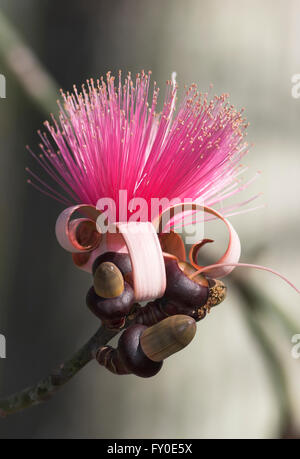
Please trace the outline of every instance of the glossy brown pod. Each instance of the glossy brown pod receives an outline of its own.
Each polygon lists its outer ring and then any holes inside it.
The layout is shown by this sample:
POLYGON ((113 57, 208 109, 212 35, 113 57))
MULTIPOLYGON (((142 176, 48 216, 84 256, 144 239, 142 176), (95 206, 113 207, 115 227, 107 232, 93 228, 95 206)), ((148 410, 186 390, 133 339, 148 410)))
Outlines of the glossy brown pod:
POLYGON ((147 327, 143 325, 135 324, 126 329, 121 336, 118 343, 118 352, 123 364, 128 370, 130 372, 144 378, 151 377, 158 373, 162 366, 162 362, 155 362, 148 358, 143 351, 140 344, 140 340, 141 334, 145 331, 147 327))
POLYGON ((92 269, 94 275, 96 270, 101 263, 106 262, 111 262, 115 264, 119 269, 123 275, 124 276, 128 273, 132 271, 132 268, 130 258, 128 254, 126 253, 121 253, 113 252, 109 251, 104 253, 95 259, 92 269))
POLYGON ((124 324, 126 315, 128 315, 131 309, 132 305, 134 301, 134 294, 133 290, 129 284, 125 282, 124 285, 124 289, 121 295, 117 297, 108 299, 100 297, 97 295, 93 286, 89 290, 86 299, 86 303, 90 310, 110 328, 121 328, 124 324))
POLYGON ((184 348, 191 342, 195 335, 196 331, 196 323, 194 319, 185 315, 174 315, 176 316, 169 317, 148 328, 141 334, 140 341, 141 347, 147 357, 156 362, 160 362, 184 348))
POLYGON ((97 295, 104 298, 112 298, 120 296, 124 290, 124 279, 122 274, 118 267, 114 263, 110 262, 101 262, 95 271, 94 276, 94 288, 97 295))
POLYGON ((167 280, 167 285, 165 293, 165 297, 171 300, 194 308, 198 308, 206 304, 208 297, 209 287, 190 279, 179 266, 177 260, 166 257, 165 261, 167 280))

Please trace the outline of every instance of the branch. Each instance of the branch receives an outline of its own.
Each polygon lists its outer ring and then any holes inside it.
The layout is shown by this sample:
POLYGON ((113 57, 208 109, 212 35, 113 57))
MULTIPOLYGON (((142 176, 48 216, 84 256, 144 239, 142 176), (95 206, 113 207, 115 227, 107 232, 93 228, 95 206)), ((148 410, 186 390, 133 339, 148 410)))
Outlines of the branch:
POLYGON ((62 364, 48 376, 42 379, 36 384, 12 395, 4 399, 0 400, 0 416, 4 417, 22 410, 29 407, 39 404, 49 399, 65 384, 73 377, 88 363, 94 358, 95 352, 99 347, 108 343, 115 335, 119 333, 119 330, 109 330, 102 325, 94 336, 66 362, 62 364))

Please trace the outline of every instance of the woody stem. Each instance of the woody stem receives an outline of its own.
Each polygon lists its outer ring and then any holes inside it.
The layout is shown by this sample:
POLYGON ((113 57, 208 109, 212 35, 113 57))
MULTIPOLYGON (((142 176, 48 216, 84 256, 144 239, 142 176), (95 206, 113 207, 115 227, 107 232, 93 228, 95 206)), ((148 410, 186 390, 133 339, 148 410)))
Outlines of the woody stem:
POLYGON ((29 407, 39 404, 49 399, 65 384, 73 377, 88 363, 95 357, 95 353, 98 348, 108 343, 115 335, 119 333, 119 330, 110 330, 103 326, 101 326, 85 345, 84 345, 68 360, 61 365, 49 375, 42 379, 36 384, 0 400, 0 416, 4 417, 22 410, 29 407))

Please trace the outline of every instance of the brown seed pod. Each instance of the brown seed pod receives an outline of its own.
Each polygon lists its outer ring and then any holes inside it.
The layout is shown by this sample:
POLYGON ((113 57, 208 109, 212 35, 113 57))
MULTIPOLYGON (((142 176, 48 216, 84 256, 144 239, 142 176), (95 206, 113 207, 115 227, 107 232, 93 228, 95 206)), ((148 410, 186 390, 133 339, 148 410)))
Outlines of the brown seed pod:
MULTIPOLYGON (((120 337, 118 347, 117 349, 110 346, 103 346, 98 349, 95 357, 98 363, 113 373, 118 375, 133 374, 143 377, 150 377, 155 375, 162 368, 162 362, 157 363, 147 358, 140 346, 139 338, 141 330, 136 330, 131 327, 126 330, 127 333, 123 339, 125 339, 125 345, 122 341, 120 337), (126 366, 126 361, 129 367, 126 366)), ((124 331, 122 336, 124 335, 125 331, 124 331)))
POLYGON ((199 283, 189 278, 179 266, 177 260, 170 258, 165 258, 165 262, 167 279, 167 285, 165 293, 165 297, 177 303, 189 306, 193 308, 199 308, 206 304, 208 298, 209 290, 208 284, 199 283))
POLYGON ((101 262, 98 266, 94 274, 94 289, 97 295, 104 298, 112 298, 120 296, 124 290, 124 279, 122 274, 118 267, 114 263, 110 262, 101 262))
POLYGON ((128 254, 127 253, 123 253, 113 252, 109 251, 104 253, 95 259, 92 269, 94 275, 96 270, 101 263, 106 262, 111 262, 115 264, 119 269, 123 275, 124 276, 128 273, 132 271, 132 268, 130 258, 128 254))
POLYGON ((126 329, 121 336, 118 343, 118 353, 122 362, 129 372, 136 374, 136 375, 144 378, 153 376, 159 372, 162 366, 162 362, 155 362, 148 358, 143 351, 140 344, 140 337, 147 327, 137 324, 135 324, 126 329))
POLYGON ((191 342, 195 335, 196 331, 196 323, 194 319, 185 315, 174 315, 176 316, 169 317, 150 327, 144 330, 140 338, 140 345, 146 356, 153 361, 158 362, 162 361, 185 347, 191 342))
POLYGON ((93 286, 89 290, 87 294, 86 301, 88 307, 96 316, 102 320, 105 325, 109 328, 122 328, 124 325, 126 316, 128 315, 132 307, 134 300, 134 294, 133 290, 128 283, 124 282, 124 289, 121 295, 117 297, 113 298, 103 298, 97 295, 93 286))
POLYGON ((159 372, 162 366, 163 360, 174 354, 188 345, 194 337, 196 330, 196 325, 194 320, 187 316, 178 315, 164 320, 158 324, 148 328, 138 324, 132 325, 123 332, 119 340, 117 350, 109 346, 103 346, 99 348, 96 354, 96 359, 100 365, 102 365, 114 374, 122 375, 132 373, 141 377, 149 377, 153 376, 159 372))

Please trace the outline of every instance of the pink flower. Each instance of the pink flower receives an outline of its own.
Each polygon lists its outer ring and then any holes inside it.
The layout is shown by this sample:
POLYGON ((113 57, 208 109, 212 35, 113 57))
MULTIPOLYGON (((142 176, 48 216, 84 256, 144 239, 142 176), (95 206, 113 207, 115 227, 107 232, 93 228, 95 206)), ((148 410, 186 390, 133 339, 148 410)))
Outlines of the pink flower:
POLYGON ((42 153, 38 156, 32 153, 51 178, 60 188, 59 192, 29 170, 33 178, 31 183, 45 193, 65 204, 80 203, 95 205, 100 197, 108 197, 114 200, 118 209, 119 199, 118 190, 127 190, 129 200, 135 197, 144 198, 149 205, 152 197, 173 199, 174 198, 194 200, 199 197, 207 206, 211 206, 245 188, 248 184, 241 186, 237 178, 241 171, 240 160, 247 153, 248 147, 244 139, 247 123, 240 112, 227 102, 227 93, 208 100, 208 94, 199 93, 195 84, 185 89, 185 94, 175 115, 177 87, 175 80, 167 82, 167 89, 162 110, 159 114, 157 108, 159 91, 155 83, 150 104, 150 73, 141 72, 133 82, 130 72, 122 85, 120 72, 117 84, 114 77, 108 72, 106 82, 102 78, 95 83, 91 78, 79 94, 75 86, 74 93, 62 93, 63 104, 59 103, 60 111, 58 123, 52 116, 52 124, 45 122, 53 142, 46 133, 39 133, 42 140, 40 146, 42 153))
MULTIPOLYGON (((174 74, 168 83, 162 111, 157 113, 158 91, 155 82, 151 100, 149 104, 150 73, 141 72, 133 83, 130 72, 122 85, 120 72, 118 84, 108 72, 106 82, 102 78, 95 83, 92 79, 87 82, 87 88, 83 85, 80 94, 74 85, 74 93, 62 93, 63 104, 59 103, 59 123, 52 115, 52 123, 45 123, 52 140, 44 133, 39 132, 42 142, 40 146, 42 153, 38 156, 29 150, 53 181, 60 186, 59 192, 28 169, 34 180, 29 182, 41 191, 65 204, 74 206, 64 210, 58 219, 56 229, 58 240, 65 249, 80 254, 73 258, 76 264, 90 272, 93 258, 112 244, 116 248, 116 239, 108 244, 107 239, 103 248, 100 242, 102 235, 97 232, 95 220, 100 213, 95 207, 100 198, 112 198, 119 212, 119 190, 126 190, 128 199, 143 198, 151 209, 151 198, 188 200, 192 217, 197 222, 195 214, 200 209, 224 221, 229 232, 229 243, 225 254, 213 265, 205 267, 197 265, 197 254, 201 247, 212 240, 204 239, 193 246, 189 258, 193 265, 208 276, 225 277, 237 266, 251 267, 270 271, 280 276, 299 292, 297 288, 279 273, 261 266, 238 263, 241 251, 239 238, 233 227, 224 216, 256 197, 227 208, 222 208, 222 215, 210 207, 246 188, 254 179, 241 186, 238 177, 246 168, 241 168, 240 160, 248 152, 248 146, 244 139, 247 124, 241 113, 228 103, 228 95, 214 96, 210 101, 207 94, 200 93, 194 84, 185 89, 185 94, 175 114, 177 87, 174 74), (84 210, 90 218, 69 221, 76 210, 84 210), (194 203, 199 198, 205 206, 194 203)), ((135 266, 142 268, 149 252, 156 261, 150 269, 148 279, 154 271, 159 273, 156 285, 148 287, 144 277, 137 274, 139 270, 135 269, 138 298, 151 298, 150 291, 162 294, 165 284, 162 253, 151 227, 146 225, 149 248, 153 243, 153 248, 142 254, 143 238, 137 243, 136 236, 124 235, 129 229, 117 213, 114 219, 120 233, 124 230, 122 245, 115 250, 128 250, 135 266)), ((169 227, 173 227, 178 220, 168 221, 169 227)), ((164 213, 154 216, 160 219, 167 209, 162 209, 164 213)))

